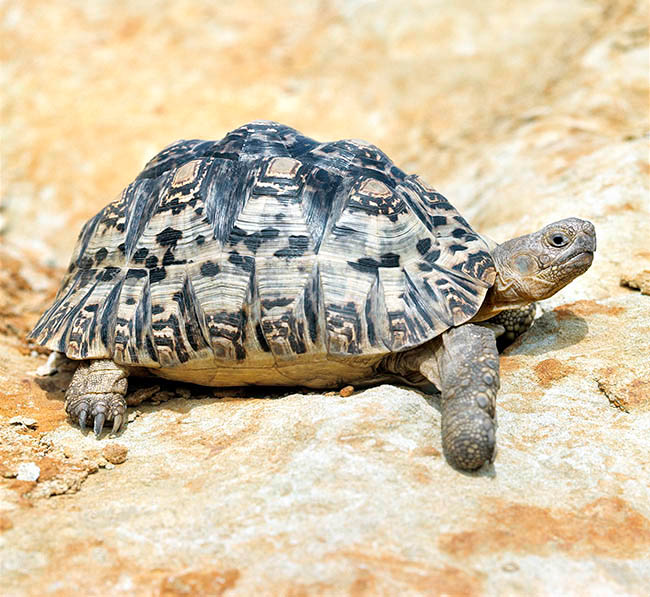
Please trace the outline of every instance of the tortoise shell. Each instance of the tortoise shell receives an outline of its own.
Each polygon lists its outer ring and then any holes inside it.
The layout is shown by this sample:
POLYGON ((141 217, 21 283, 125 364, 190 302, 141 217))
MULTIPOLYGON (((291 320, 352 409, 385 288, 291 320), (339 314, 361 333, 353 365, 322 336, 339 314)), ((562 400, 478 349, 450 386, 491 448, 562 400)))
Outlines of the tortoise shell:
POLYGON ((120 196, 84 225, 56 300, 31 333, 39 342, 74 359, 110 358, 120 365, 165 369, 215 361, 231 368, 289 367, 298 360, 307 363, 383 355, 417 346, 474 317, 495 277, 495 267, 486 243, 444 197, 416 176, 403 173, 378 147, 355 139, 321 143, 275 122, 256 121, 230 132, 221 141, 181 140, 160 151, 120 196))

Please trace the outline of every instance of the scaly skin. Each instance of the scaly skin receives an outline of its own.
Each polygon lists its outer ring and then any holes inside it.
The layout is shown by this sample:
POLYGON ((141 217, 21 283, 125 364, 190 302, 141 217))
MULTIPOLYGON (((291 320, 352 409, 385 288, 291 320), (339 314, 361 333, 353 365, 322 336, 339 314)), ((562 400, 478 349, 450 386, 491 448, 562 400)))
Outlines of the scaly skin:
POLYGON ((495 324, 504 328, 504 333, 497 338, 497 345, 500 352, 515 341, 514 340, 527 331, 531 326, 534 320, 536 309, 536 303, 529 304, 502 311, 497 315, 487 320, 487 323, 495 324))
POLYGON ((442 345, 423 353, 419 366, 420 372, 431 381, 436 380, 442 395, 442 417, 441 421, 443 450, 449 463, 460 470, 474 470, 480 468, 485 462, 492 461, 495 451, 495 413, 496 397, 499 387, 499 361, 495 335, 489 327, 473 324, 465 324, 457 328, 451 328, 442 335, 442 345))
POLYGON ((102 360, 84 361, 80 363, 66 392, 65 409, 67 414, 84 430, 88 421, 92 421, 95 435, 99 436, 106 420, 113 421, 112 433, 119 431, 126 422, 126 416, 127 404, 125 398, 128 385, 127 379, 128 372, 111 361, 102 358, 102 360))

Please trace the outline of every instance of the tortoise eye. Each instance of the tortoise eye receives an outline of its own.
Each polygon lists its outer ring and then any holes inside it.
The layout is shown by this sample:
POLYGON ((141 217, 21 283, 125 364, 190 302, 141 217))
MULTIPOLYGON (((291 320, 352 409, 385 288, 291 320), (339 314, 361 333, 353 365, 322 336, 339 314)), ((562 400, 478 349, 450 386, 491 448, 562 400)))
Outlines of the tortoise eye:
POLYGON ((568 244, 569 240, 565 234, 558 232, 556 232, 549 236, 549 241, 552 246, 557 247, 562 247, 568 244))

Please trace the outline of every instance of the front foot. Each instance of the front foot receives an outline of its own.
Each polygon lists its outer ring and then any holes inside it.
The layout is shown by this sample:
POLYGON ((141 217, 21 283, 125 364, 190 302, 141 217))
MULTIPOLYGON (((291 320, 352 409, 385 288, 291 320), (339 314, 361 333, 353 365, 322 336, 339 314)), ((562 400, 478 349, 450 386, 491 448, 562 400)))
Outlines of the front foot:
POLYGON ((536 304, 532 303, 522 306, 504 310, 495 316, 486 321, 486 322, 501 326, 505 332, 497 338, 497 344, 499 351, 502 351, 508 346, 513 343, 516 339, 530 328, 534 320, 536 311, 536 304))
POLYGON ((442 438, 443 450, 450 464, 456 468, 469 471, 477 469, 494 459, 496 446, 495 425, 496 396, 499 386, 499 361, 494 333, 489 329, 478 325, 466 324, 457 328, 452 328, 443 335, 444 350, 440 359, 440 366, 442 382, 442 438))
POLYGON ((113 421, 112 433, 116 433, 125 425, 127 405, 125 399, 128 383, 127 379, 128 373, 110 360, 93 360, 80 363, 66 392, 65 408, 66 412, 75 423, 79 424, 82 431, 86 429, 87 424, 91 423, 96 436, 99 437, 106 421, 113 421))

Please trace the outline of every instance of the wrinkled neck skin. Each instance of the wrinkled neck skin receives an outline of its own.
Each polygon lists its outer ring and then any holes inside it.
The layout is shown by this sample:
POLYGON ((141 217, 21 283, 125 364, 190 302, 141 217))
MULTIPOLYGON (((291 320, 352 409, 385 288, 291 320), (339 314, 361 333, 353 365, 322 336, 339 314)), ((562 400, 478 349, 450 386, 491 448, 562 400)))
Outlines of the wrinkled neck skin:
POLYGON ((482 306, 472 321, 484 321, 504 310, 523 305, 550 297, 588 269, 591 265, 596 247, 596 238, 594 226, 589 222, 573 217, 551 224, 534 233, 516 238, 497 245, 493 244, 492 253, 497 272, 495 282, 488 292, 482 306))
MULTIPOLYGON (((530 296, 525 285, 507 265, 499 262, 499 251, 498 246, 493 255, 497 269, 495 281, 493 285, 488 291, 481 308, 472 321, 483 321, 492 317, 504 310, 533 302, 538 299, 530 296)), ((539 277, 537 283, 539 287, 545 288, 550 292, 549 296, 554 294, 553 288, 554 284, 539 277)))

